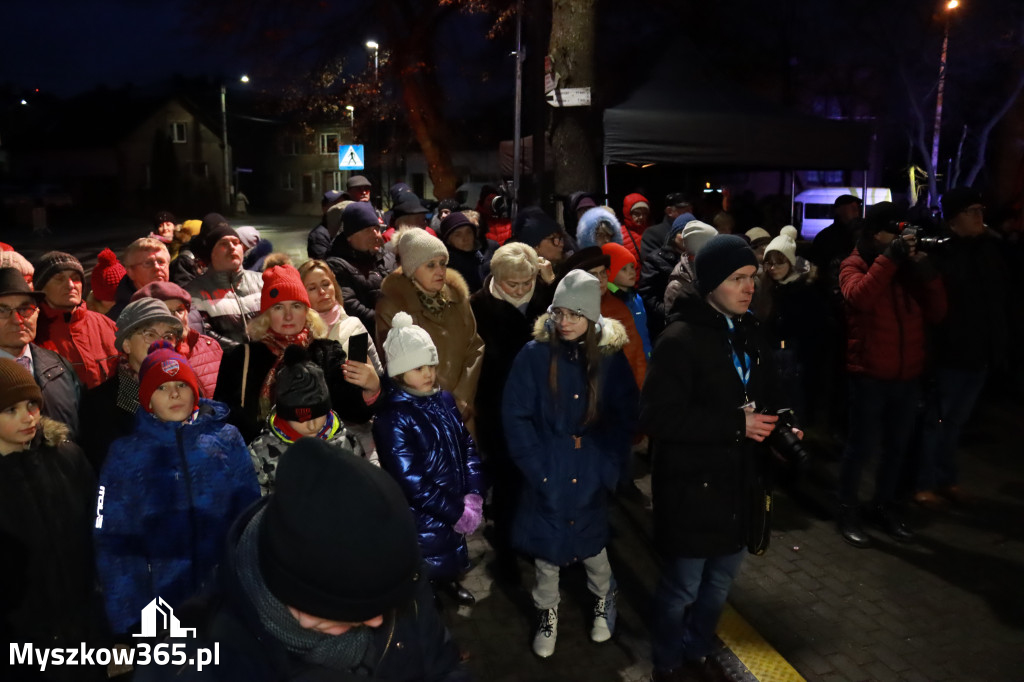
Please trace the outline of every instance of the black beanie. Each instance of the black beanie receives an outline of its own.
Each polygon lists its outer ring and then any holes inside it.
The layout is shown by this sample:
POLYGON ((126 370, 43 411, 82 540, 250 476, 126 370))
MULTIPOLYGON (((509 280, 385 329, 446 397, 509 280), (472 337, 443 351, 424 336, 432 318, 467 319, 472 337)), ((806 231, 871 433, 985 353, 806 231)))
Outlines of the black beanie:
POLYGON ((269 497, 259 529, 259 567, 269 591, 284 604, 322 619, 361 624, 409 601, 414 595, 420 564, 416 525, 402 490, 388 473, 350 452, 316 438, 300 438, 283 453, 277 470, 275 490, 269 497))
POLYGON ((225 236, 239 237, 237 233, 222 215, 217 213, 210 213, 203 218, 199 234, 197 238, 198 244, 195 239, 190 244, 190 248, 197 257, 206 262, 210 262, 212 250, 218 241, 225 236))
POLYGON ((282 361, 282 366, 276 371, 276 414, 285 420, 304 422, 326 415, 331 409, 330 396, 323 370, 310 360, 305 349, 297 345, 291 345, 286 349, 282 361))
POLYGON ((696 284, 701 297, 705 297, 737 270, 748 265, 756 268, 758 264, 756 256, 744 238, 730 234, 721 234, 709 240, 700 250, 695 258, 696 284))
POLYGON ((342 216, 342 232, 345 237, 349 237, 364 229, 371 227, 375 227, 380 228, 380 223, 375 209, 369 202, 354 202, 349 204, 343 209, 342 216))
POLYGON ((864 234, 871 236, 881 231, 895 233, 899 232, 898 224, 905 219, 905 212, 898 206, 891 202, 879 202, 869 207, 865 212, 864 225, 864 234))
POLYGON ((575 252, 565 262, 563 268, 566 273, 576 269, 587 271, 604 265, 606 269, 610 268, 611 262, 610 256, 604 253, 600 246, 592 246, 586 247, 575 252))
POLYGON ((981 194, 977 191, 968 187, 960 187, 947 191, 941 198, 941 204, 943 217, 947 222, 971 206, 975 205, 982 204, 981 194))
POLYGON ((562 229, 555 220, 550 217, 541 209, 537 207, 528 207, 518 212, 512 224, 512 230, 513 240, 524 243, 536 248, 543 239, 555 233, 561 233, 562 229))
MULTIPOLYGON (((462 212, 456 211, 451 213, 440 222, 438 236, 447 246, 447 239, 453 232, 461 227, 468 225, 473 226, 472 221, 462 212)), ((477 230, 474 226, 474 234, 477 230)))

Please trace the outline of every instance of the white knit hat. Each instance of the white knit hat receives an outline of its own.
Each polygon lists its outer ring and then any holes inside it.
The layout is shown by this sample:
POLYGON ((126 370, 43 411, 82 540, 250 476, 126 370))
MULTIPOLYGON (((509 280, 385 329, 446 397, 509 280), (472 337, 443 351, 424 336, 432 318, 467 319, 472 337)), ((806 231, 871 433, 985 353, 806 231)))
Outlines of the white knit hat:
POLYGON ((779 236, 774 238, 765 249, 765 256, 774 251, 781 253, 789 262, 791 267, 795 266, 796 262, 796 245, 795 241, 798 235, 796 228, 790 225, 783 227, 779 236))
POLYGON ((719 234, 713 226, 698 220, 692 220, 687 223, 682 232, 682 237, 686 251, 694 256, 698 253, 702 246, 719 234))
POLYGON ((436 257, 441 256, 447 261, 448 255, 447 249, 441 240, 431 235, 421 228, 412 228, 402 233, 397 244, 397 251, 403 272, 407 277, 412 278, 417 268, 436 257))
POLYGON ((384 348, 386 356, 388 376, 395 377, 425 365, 439 365, 437 350, 429 334, 422 328, 413 324, 413 319, 407 312, 399 311, 393 317, 390 329, 384 342, 384 348))

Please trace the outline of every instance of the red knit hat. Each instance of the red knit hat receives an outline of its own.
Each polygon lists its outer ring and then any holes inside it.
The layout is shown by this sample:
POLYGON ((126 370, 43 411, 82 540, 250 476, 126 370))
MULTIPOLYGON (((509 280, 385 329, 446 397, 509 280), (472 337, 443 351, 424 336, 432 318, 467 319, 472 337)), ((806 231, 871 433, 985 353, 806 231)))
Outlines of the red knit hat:
POLYGON ((295 301, 302 302, 306 307, 311 307, 307 291, 297 270, 292 265, 281 265, 272 267, 263 272, 263 282, 260 312, 264 313, 274 305, 282 302, 295 301))
POLYGON ((151 345, 148 355, 142 362, 139 372, 139 403, 148 412, 153 413, 150 404, 152 395, 160 385, 173 381, 182 381, 188 384, 192 390, 194 398, 193 410, 199 405, 200 396, 197 377, 186 359, 180 354, 175 351, 173 345, 165 340, 158 340, 151 345))
POLYGON ((94 298, 100 301, 114 301, 116 297, 116 290, 119 283, 126 273, 126 269, 119 261, 113 250, 106 248, 98 254, 97 263, 92 272, 90 283, 94 298))
POLYGON ((638 263, 632 253, 623 246, 617 243, 611 242, 601 246, 602 251, 610 260, 610 265, 607 272, 609 281, 613 281, 621 269, 628 263, 633 263, 635 267, 638 263))

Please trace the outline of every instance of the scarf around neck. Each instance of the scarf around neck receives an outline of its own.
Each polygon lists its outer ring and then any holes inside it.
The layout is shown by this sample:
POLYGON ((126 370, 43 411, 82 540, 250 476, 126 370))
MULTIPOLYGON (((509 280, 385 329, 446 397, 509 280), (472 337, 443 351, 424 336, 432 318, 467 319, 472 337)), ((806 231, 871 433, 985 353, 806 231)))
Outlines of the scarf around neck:
POLYGON ((438 320, 442 317, 446 307, 450 304, 450 300, 445 294, 445 290, 443 287, 438 293, 431 293, 426 291, 415 279, 410 279, 417 293, 418 298, 427 315, 438 320))
POLYGON ((265 508, 255 513, 243 531, 236 548, 236 572, 244 592, 258 613, 260 622, 267 631, 291 653, 304 662, 337 670, 353 670, 364 660, 372 638, 369 628, 358 626, 340 635, 329 635, 301 627, 286 605, 275 597, 266 586, 259 568, 258 533, 260 521, 265 513, 265 508))
POLYGON ((268 372, 261 387, 259 400, 260 414, 260 420, 265 419, 270 413, 274 402, 273 391, 276 380, 276 372, 282 362, 285 349, 291 345, 298 345, 304 348, 308 347, 312 339, 310 330, 307 324, 300 332, 293 335, 283 335, 269 329, 261 341, 265 344, 275 357, 274 363, 268 372))
POLYGON ((499 285, 496 279, 492 277, 489 286, 489 292, 493 297, 507 302, 517 309, 521 312, 525 312, 525 306, 529 303, 533 296, 536 288, 536 279, 533 280, 533 285, 523 297, 514 297, 506 293, 499 285))
POLYGON ((334 307, 330 310, 319 314, 322 320, 324 321, 328 328, 333 328, 336 323, 344 317, 346 317, 343 307, 339 303, 335 303, 334 307))

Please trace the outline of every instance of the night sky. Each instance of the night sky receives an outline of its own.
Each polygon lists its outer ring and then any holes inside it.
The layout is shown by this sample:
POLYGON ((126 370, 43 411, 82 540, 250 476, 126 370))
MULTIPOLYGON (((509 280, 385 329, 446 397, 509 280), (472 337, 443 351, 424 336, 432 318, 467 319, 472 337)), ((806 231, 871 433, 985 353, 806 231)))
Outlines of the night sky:
POLYGON ((3 19, 0 23, 0 84, 9 83, 18 90, 36 88, 62 96, 71 95, 101 84, 114 87, 129 83, 143 85, 180 73, 184 75, 235 75, 234 71, 242 72, 243 66, 228 50, 216 44, 202 44, 188 29, 183 28, 180 3, 173 2, 140 2, 136 0, 91 0, 84 2, 69 0, 6 0, 3 4, 3 19))

